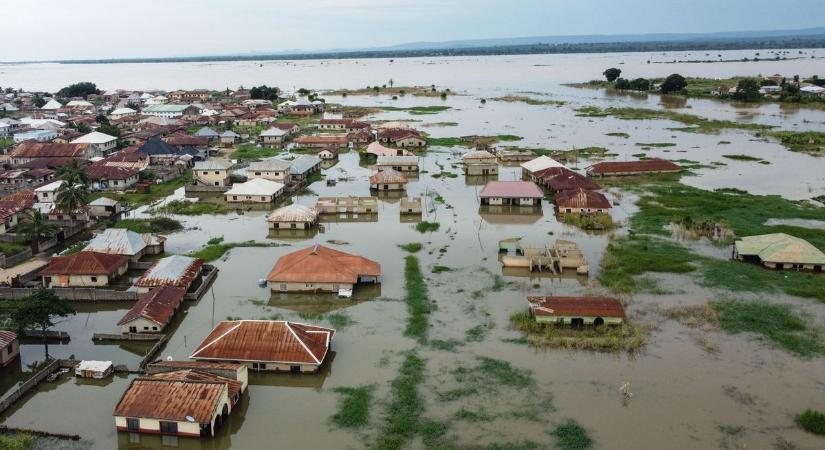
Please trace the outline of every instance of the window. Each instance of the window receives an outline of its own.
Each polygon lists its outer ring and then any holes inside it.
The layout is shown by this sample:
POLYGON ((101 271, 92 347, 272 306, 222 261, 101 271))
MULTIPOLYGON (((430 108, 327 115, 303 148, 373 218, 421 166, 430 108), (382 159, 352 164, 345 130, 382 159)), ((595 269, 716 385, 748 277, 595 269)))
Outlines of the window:
POLYGON ((169 422, 161 421, 159 422, 160 426, 160 431, 161 433, 172 434, 177 434, 178 430, 177 423, 175 422, 169 422))
POLYGON ((97 278, 96 276, 92 276, 91 278, 90 276, 91 282, 97 282, 97 278))
POLYGON ((214 173, 215 175, 219 175, 221 173, 219 171, 215 171, 214 173))
POLYGON ((287 284, 283 283, 279 286, 280 291, 287 291, 287 284))
POLYGON ((148 326, 144 326, 143 328, 144 330, 148 330, 150 328, 148 326))
POLYGON ((266 363, 263 363, 253 362, 252 368, 254 369, 252 370, 266 370, 266 363))
POLYGON ((127 429, 131 431, 138 431, 139 429, 139 419, 133 418, 128 418, 126 419, 127 423, 127 429))
POLYGON ((158 327, 154 326, 152 328, 153 331, 157 331, 158 329, 158 327))

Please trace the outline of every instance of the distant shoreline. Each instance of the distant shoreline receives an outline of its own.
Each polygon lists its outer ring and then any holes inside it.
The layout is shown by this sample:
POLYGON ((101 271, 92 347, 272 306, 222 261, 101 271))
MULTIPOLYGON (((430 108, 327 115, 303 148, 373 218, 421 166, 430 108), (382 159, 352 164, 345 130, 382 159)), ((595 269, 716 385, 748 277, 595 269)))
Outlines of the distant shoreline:
MULTIPOLYGON (((512 55, 599 53, 633 53, 652 52, 697 51, 759 50, 770 49, 812 49, 825 48, 825 35, 762 38, 690 40, 598 43, 550 44, 532 44, 439 49, 342 51, 338 52, 316 52, 281 54, 172 57, 59 60, 0 62, 4 64, 24 64, 47 63, 72 64, 99 64, 201 62, 268 61, 340 59, 362 59, 467 56, 489 56, 512 55)), ((766 57, 759 60, 777 60, 766 57)))

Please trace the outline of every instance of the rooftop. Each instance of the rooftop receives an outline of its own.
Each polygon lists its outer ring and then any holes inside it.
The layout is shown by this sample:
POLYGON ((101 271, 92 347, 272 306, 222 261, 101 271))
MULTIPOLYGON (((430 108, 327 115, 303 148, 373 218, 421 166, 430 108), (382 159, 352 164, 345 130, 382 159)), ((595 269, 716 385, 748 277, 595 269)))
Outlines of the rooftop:
POLYGON ((825 254, 807 241, 784 233, 769 234, 743 237, 735 242, 737 252, 743 256, 758 256, 763 262, 808 264, 825 264, 825 254))
POLYGON ((137 255, 148 245, 157 245, 165 241, 165 238, 152 234, 141 234, 122 228, 107 228, 92 238, 84 250, 131 256, 137 255))
POLYGON ((583 296, 579 297, 571 296, 531 296, 527 298, 535 315, 538 316, 573 316, 596 317, 614 317, 625 318, 625 312, 622 304, 617 298, 603 297, 593 297, 583 296))
POLYGON ((556 193, 554 201, 559 208, 587 208, 608 209, 612 207, 608 199, 602 194, 596 191, 580 188, 567 190, 556 193))
POLYGON ((182 422, 187 422, 189 417, 193 418, 196 423, 211 423, 213 416, 220 406, 220 402, 223 392, 229 390, 226 382, 197 382, 181 380, 170 380, 147 378, 138 378, 132 381, 115 408, 113 415, 123 417, 150 418, 182 422))
POLYGON ((118 140, 115 136, 110 136, 110 135, 95 131, 93 131, 74 140, 70 142, 73 143, 101 144, 103 144, 118 140))
POLYGON ((267 221, 272 222, 313 222, 316 220, 318 213, 315 208, 305 206, 297 204, 293 204, 276 209, 267 217, 267 221))
POLYGON ((188 288, 191 283, 200 272, 203 264, 203 260, 181 255, 172 255, 158 260, 135 282, 135 286, 144 287, 175 286, 175 287, 188 288))
POLYGON ((234 184, 231 189, 225 192, 225 195, 269 195, 274 196, 281 192, 284 188, 284 184, 262 178, 255 178, 246 182, 234 184))
POLYGON ((360 256, 353 255, 316 244, 316 245, 281 256, 267 277, 269 282, 308 282, 331 283, 357 283, 360 276, 380 276, 381 268, 379 263, 360 256))
POLYGON ((88 251, 83 251, 66 256, 57 256, 52 258, 48 266, 41 270, 41 275, 108 275, 113 273, 119 268, 128 264, 129 258, 123 255, 118 255, 88 251))
POLYGON ((543 198, 544 195, 541 189, 534 183, 530 181, 489 181, 478 195, 482 198, 543 198))
POLYGON ((139 318, 144 318, 160 325, 165 326, 171 319, 176 309, 185 297, 186 289, 177 287, 171 287, 167 286, 154 289, 142 295, 134 305, 123 317, 116 325, 120 326, 139 318))

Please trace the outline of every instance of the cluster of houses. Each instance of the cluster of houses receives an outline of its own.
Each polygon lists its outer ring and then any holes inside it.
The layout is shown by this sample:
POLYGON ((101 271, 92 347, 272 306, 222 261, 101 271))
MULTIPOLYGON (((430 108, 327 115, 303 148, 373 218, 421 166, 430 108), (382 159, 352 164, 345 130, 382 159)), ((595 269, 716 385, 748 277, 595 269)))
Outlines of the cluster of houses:
MULTIPOLYGON (((799 89, 800 94, 821 97, 825 97, 825 88, 820 84, 816 84, 809 81, 805 81, 801 80, 797 77, 789 77, 779 74, 774 74, 761 77, 761 86, 758 92, 764 96, 774 96, 782 92, 783 86, 789 83, 799 89)), ((724 85, 720 85, 710 91, 711 94, 722 97, 732 96, 737 93, 737 87, 733 87, 724 85)))

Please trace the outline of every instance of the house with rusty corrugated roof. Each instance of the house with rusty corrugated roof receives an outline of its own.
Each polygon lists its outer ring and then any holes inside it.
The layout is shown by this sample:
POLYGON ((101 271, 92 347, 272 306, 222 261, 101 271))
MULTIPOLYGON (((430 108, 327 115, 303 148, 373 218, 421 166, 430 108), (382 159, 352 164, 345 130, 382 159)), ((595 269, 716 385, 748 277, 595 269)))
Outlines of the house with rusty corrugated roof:
POLYGON ((121 319, 117 324, 121 329, 122 333, 161 333, 171 320, 186 295, 186 289, 172 286, 161 286, 143 294, 133 306, 121 319))
POLYGON ((605 297, 575 296, 531 296, 527 298, 532 313, 536 321, 543 324, 582 326, 587 325, 619 325, 623 324, 626 316, 622 302, 615 298, 605 297))
POLYGON ((246 364, 251 370, 300 373, 317 372, 328 355, 335 330, 316 326, 285 321, 259 320, 241 320, 237 321, 224 321, 218 324, 189 357, 199 361, 225 361, 246 364))
POLYGON ((316 245, 284 255, 277 262, 267 277, 273 291, 282 292, 338 292, 342 289, 352 289, 356 283, 378 283, 381 272, 381 267, 379 263, 363 257, 343 252, 316 244, 316 245))
POLYGON ((317 224, 318 216, 318 212, 315 208, 292 203, 294 204, 281 207, 272 212, 267 218, 268 225, 270 230, 295 229, 309 229, 317 224))
POLYGON ((57 256, 52 258, 47 266, 40 271, 44 287, 96 287, 107 286, 114 280, 125 274, 128 269, 129 258, 127 256, 89 251, 83 251, 65 256, 57 256))
POLYGON ((198 277, 201 272, 204 261, 200 259, 182 255, 173 255, 158 260, 140 277, 136 280, 134 284, 139 293, 145 293, 156 288, 167 286, 177 287, 187 290, 198 277))
POLYGON ((163 253, 165 245, 166 238, 155 234, 149 233, 140 234, 124 228, 107 228, 93 237, 84 249, 84 251, 89 251, 128 256, 132 261, 137 261, 145 255, 150 255, 163 253))

